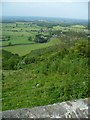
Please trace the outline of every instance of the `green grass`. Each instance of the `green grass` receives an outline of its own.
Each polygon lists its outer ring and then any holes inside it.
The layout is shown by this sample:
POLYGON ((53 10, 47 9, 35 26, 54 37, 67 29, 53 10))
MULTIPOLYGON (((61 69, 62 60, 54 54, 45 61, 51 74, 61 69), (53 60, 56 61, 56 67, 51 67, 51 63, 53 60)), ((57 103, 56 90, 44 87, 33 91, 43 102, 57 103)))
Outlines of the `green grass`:
POLYGON ((51 104, 64 101, 82 98, 88 97, 88 62, 87 58, 89 54, 87 49, 88 43, 84 35, 85 35, 84 31, 82 30, 87 29, 83 26, 75 25, 76 26, 66 27, 56 26, 52 28, 42 27, 36 25, 31 23, 17 22, 17 24, 15 23, 4 23, 3 26, 3 35, 7 36, 10 35, 10 40, 8 41, 4 41, 2 45, 8 45, 9 42, 13 44, 22 44, 13 46, 3 47, 4 48, 2 49, 7 51, 3 51, 3 56, 2 54, 3 62, 2 89, 3 93, 2 98, 2 110, 8 110, 22 108, 30 108, 35 106, 39 106, 51 104), (50 30, 57 30, 68 31, 70 32, 65 35, 61 35, 56 38, 52 38, 46 43, 35 43, 32 41, 28 41, 28 37, 31 35, 34 41, 35 36, 41 28, 48 31, 41 33, 44 34, 49 35, 50 30), (13 55, 15 54, 19 54, 19 56, 17 55, 13 55), (77 35, 77 32, 74 31, 79 31, 77 35), (24 44, 29 44, 27 45, 22 45, 24 44), (83 31, 83 34, 80 33, 83 31), (14 31, 17 30, 16 32, 14 31))
POLYGON ((6 34, 4 31, 4 35, 8 36, 9 34, 10 36, 10 41, 5 41, 1 42, 3 43, 3 46, 8 45, 9 42, 11 42, 13 44, 25 44, 33 42, 34 41, 29 41, 28 38, 30 35, 34 40, 35 34, 35 32, 33 36, 33 33, 21 32, 11 32, 13 31, 7 32, 6 30, 6 34))
MULTIPOLYGON (((76 46, 66 50, 67 49, 56 49, 56 47, 53 51, 47 52, 45 53, 41 55, 37 55, 32 63, 28 64, 27 64, 21 69, 9 71, 9 70, 3 71, 4 76, 3 83, 3 103, 2 101, 3 106, 3 110, 7 110, 21 108, 29 108, 31 107, 44 105, 51 104, 64 101, 76 99, 83 98, 87 97, 88 89, 88 78, 87 80, 88 74, 87 59, 84 54, 83 51, 83 43, 79 43, 81 44, 76 44, 76 46)), ((26 55, 24 59, 23 60, 27 59, 26 58, 26 57, 30 58, 28 59, 30 62, 32 54, 30 53, 31 54, 26 55)), ((47 51, 47 47, 46 50, 47 51)))
POLYGON ((34 41, 35 37, 35 34, 36 36, 41 29, 42 29, 46 31, 47 32, 42 32, 42 34, 44 34, 49 35, 50 33, 50 31, 56 30, 60 30, 64 32, 68 32, 69 30, 79 32, 83 31, 82 32, 84 31, 82 30, 86 30, 86 27, 81 25, 73 25, 70 27, 66 27, 56 26, 51 29, 49 29, 46 27, 42 27, 38 26, 35 24, 29 23, 31 22, 26 23, 22 22, 19 22, 15 23, 3 23, 2 26, 3 27, 2 30, 2 35, 7 36, 9 35, 10 36, 10 40, 8 41, 4 41, 2 45, 4 46, 9 44, 10 41, 12 44, 25 44, 30 43, 32 42, 28 41, 28 37, 31 36, 34 41), (15 25, 18 24, 18 26, 15 25))
POLYGON ((21 56, 25 55, 29 53, 33 50, 34 50, 47 47, 57 44, 62 44, 62 43, 58 38, 54 38, 52 39, 47 43, 39 44, 41 43, 38 44, 36 43, 28 45, 24 45, 12 46, 5 47, 2 49, 9 51, 13 53, 17 53, 21 56))
POLYGON ((36 34, 38 34, 38 30, 42 29, 41 28, 41 27, 34 25, 30 26, 26 24, 28 23, 20 22, 19 22, 17 27, 15 23, 7 23, 9 24, 6 23, 2 24, 2 28, 3 26, 2 31, 2 35, 5 36, 10 36, 10 40, 8 41, 3 41, 3 44, 2 45, 4 46, 9 44, 10 41, 12 44, 25 44, 30 43, 32 42, 28 41, 28 37, 31 36, 32 38, 33 39, 34 39, 36 34), (34 30, 36 31, 33 31, 34 30))

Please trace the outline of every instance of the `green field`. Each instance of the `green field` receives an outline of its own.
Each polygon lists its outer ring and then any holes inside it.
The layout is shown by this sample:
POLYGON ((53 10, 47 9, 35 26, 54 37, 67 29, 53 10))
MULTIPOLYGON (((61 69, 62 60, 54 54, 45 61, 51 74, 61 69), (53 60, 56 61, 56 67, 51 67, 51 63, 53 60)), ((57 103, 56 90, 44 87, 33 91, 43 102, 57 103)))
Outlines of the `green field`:
MULTIPOLYGON (((81 38, 85 33, 86 32, 87 34, 87 30, 86 26, 80 25, 82 26, 78 25, 74 25, 66 27, 58 26, 59 25, 55 26, 51 27, 53 28, 49 28, 44 26, 42 27, 35 24, 31 22, 17 22, 15 23, 5 23, 1 26, 3 27, 2 31, 2 35, 3 39, 2 42, 2 46, 6 46, 2 48, 5 50, 10 51, 14 53, 17 53, 22 56, 23 55, 24 55, 35 49, 39 49, 41 48, 50 46, 56 44, 60 44, 57 42, 61 41, 63 35, 64 36, 68 34, 71 34, 70 38, 74 32, 76 35, 78 31, 78 35, 82 34, 81 38), (35 38, 38 33, 39 35, 39 33, 43 35, 51 36, 51 39, 50 37, 49 42, 42 44, 38 43, 40 44, 35 43, 35 41, 34 40, 38 38, 35 38), (28 40, 29 37, 31 37, 31 40, 28 40)), ((1 46, 1 42, 0 40, 0 44, 1 46)), ((63 38, 66 39, 68 38, 63 38)))
POLYGON ((87 32, 87 27, 83 25, 72 25, 63 27, 59 25, 53 25, 48 27, 44 26, 44 23, 40 23, 39 21, 39 25, 33 22, 17 22, 15 23, 3 23, 3 38, 2 61, 2 67, 3 71, 2 76, 2 110, 9 110, 21 108, 30 108, 35 106, 39 106, 51 104, 64 101, 77 99, 84 98, 88 97, 88 58, 90 53, 88 49, 88 42, 86 34, 87 32), (28 37, 31 37, 29 42, 28 37), (6 37, 9 36, 11 37, 6 37))
POLYGON ((47 47, 57 44, 61 43, 61 41, 57 38, 53 38, 47 43, 42 43, 44 44, 40 43, 42 44, 38 43, 40 44, 33 43, 35 44, 26 45, 22 45, 10 46, 4 48, 4 50, 10 51, 11 52, 15 54, 16 53, 17 53, 21 56, 25 55, 29 53, 33 50, 34 50, 47 47))

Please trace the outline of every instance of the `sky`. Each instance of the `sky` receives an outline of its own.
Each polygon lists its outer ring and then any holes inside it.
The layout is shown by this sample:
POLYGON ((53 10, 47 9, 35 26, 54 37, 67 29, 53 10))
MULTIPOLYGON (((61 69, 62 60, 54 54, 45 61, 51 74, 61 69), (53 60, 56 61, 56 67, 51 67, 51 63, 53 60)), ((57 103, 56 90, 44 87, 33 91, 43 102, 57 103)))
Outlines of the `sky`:
POLYGON ((41 1, 46 2, 88 2, 90 0, 0 0, 3 2, 43 2, 41 1))
POLYGON ((75 0, 43 0, 43 2, 40 1, 42 0, 2 0, 0 7, 2 7, 2 15, 5 16, 33 16, 50 17, 56 17, 67 18, 84 19, 88 19, 88 0, 77 0, 79 1, 75 0))

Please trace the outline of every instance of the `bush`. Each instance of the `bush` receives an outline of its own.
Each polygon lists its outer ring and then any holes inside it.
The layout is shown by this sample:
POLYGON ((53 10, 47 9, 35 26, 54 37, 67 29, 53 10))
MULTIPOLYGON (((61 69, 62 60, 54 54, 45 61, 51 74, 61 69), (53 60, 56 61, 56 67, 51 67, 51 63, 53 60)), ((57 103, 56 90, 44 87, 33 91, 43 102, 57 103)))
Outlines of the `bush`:
POLYGON ((18 54, 13 54, 10 52, 3 50, 2 51, 2 69, 9 70, 17 69, 16 68, 17 63, 18 64, 21 59, 18 54))
POLYGON ((8 45, 11 46, 13 44, 10 42, 8 42, 8 45))
POLYGON ((46 36, 39 34, 37 35, 36 36, 36 37, 34 41, 37 43, 46 43, 48 39, 47 38, 46 36))
POLYGON ((29 41, 32 41, 32 37, 30 35, 28 38, 29 41))

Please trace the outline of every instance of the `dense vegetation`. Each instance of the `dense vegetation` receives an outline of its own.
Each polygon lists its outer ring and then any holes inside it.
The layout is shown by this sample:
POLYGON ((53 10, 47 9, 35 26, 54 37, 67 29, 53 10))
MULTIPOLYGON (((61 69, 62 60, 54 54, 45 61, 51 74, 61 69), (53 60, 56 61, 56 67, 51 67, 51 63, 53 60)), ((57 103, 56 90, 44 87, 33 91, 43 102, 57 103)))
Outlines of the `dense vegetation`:
MULTIPOLYGON (((87 45, 86 41, 81 41, 81 42, 77 44, 69 49, 67 48, 62 48, 62 50, 60 45, 56 46, 53 47, 53 49, 49 48, 47 48, 40 50, 33 51, 29 54, 23 57, 22 60, 20 58, 17 66, 17 70, 15 71, 5 71, 4 69, 3 76, 3 110, 10 109, 12 109, 30 107, 41 105, 52 104, 50 103, 60 102, 73 99, 83 98, 88 97, 88 76, 87 57, 88 56, 87 49, 87 45)), ((13 57, 15 57, 16 58, 14 54, 13 57)))
MULTIPOLYGON (((27 36, 27 39, 30 43, 31 41, 36 42, 28 46, 27 48, 25 45, 24 51, 28 49, 29 47, 30 51, 30 53, 28 50, 27 54, 18 55, 18 54, 23 51, 17 50, 19 52, 13 52, 14 47, 18 47, 16 46, 11 46, 3 48, 2 53, 2 60, 3 58, 2 67, 3 71, 2 80, 2 88, 3 94, 2 98, 3 98, 2 106, 3 110, 15 109, 20 108, 25 108, 37 106, 50 104, 69 100, 83 98, 88 97, 88 67, 89 63, 88 61, 88 57, 90 57, 89 43, 87 39, 86 32, 82 31, 87 29, 83 27, 83 28, 77 25, 77 30, 75 27, 63 28, 63 31, 59 30, 62 28, 59 26, 53 26, 52 31, 49 26, 48 30, 49 34, 44 34, 45 30, 40 28, 41 33, 40 35, 40 32, 36 33, 32 37, 31 35, 27 36), (72 28, 72 30, 66 30, 69 29, 72 28), (9 52, 12 51, 13 53, 9 52), (7 49, 8 51, 5 50, 7 49)), ((34 31, 38 28, 35 26, 34 31)), ((18 27, 22 24, 17 24, 18 27)), ((10 41, 12 37, 11 35, 10 39, 10 41)), ((33 26, 30 28, 33 29, 33 26)))
POLYGON ((21 58, 20 58, 18 54, 13 54, 10 52, 3 50, 2 53, 2 58, 3 64, 2 65, 2 69, 7 70, 11 70, 9 69, 14 70, 15 69, 15 65, 16 67, 17 65, 21 58))

